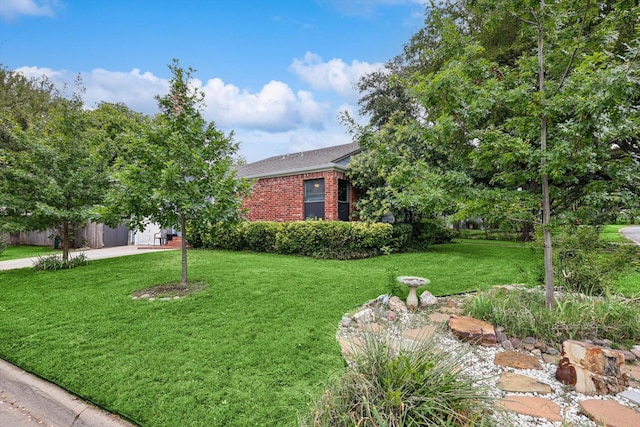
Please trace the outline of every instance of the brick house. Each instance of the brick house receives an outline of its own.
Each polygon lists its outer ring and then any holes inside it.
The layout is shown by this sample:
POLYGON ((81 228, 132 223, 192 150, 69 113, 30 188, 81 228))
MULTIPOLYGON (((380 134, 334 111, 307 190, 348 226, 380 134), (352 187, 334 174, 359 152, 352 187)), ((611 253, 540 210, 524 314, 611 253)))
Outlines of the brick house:
POLYGON ((251 221, 298 221, 312 218, 316 219, 349 221, 357 196, 346 175, 347 166, 352 156, 360 152, 360 146, 356 143, 342 145, 272 157, 239 167, 237 171, 239 177, 255 180, 251 194, 243 203, 243 207, 248 209, 247 219, 251 221))

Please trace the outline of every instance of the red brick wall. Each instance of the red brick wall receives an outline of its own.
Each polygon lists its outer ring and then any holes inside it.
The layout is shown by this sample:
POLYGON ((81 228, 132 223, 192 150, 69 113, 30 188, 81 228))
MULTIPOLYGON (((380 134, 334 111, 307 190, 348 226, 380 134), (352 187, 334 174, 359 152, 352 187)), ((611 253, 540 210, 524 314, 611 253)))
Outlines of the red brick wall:
MULTIPOLYGON (((346 180, 345 174, 337 171, 323 171, 289 176, 259 179, 254 184, 251 196, 243 200, 243 207, 249 210, 245 217, 251 221, 276 221, 280 222, 304 220, 304 180, 324 178, 325 184, 325 220, 338 220, 338 179, 346 180)), ((351 211, 353 211, 353 203, 356 199, 355 191, 350 186, 351 211)))

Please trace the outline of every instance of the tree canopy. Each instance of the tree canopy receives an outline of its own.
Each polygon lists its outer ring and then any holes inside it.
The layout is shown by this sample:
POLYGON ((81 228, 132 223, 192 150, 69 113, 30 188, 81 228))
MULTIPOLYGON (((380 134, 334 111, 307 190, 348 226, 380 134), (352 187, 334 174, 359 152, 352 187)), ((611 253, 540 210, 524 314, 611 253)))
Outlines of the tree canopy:
POLYGON ((358 207, 363 218, 379 219, 385 208, 401 218, 407 217, 397 212, 414 212, 410 217, 450 214, 459 219, 477 215, 497 223, 540 224, 549 238, 544 247, 551 253, 550 229, 554 224, 600 223, 611 218, 610 214, 637 205, 640 185, 638 118, 640 41, 635 24, 640 16, 640 6, 628 0, 600 2, 567 2, 470 0, 429 6, 424 28, 412 38, 402 55, 390 62, 385 71, 364 78, 361 108, 373 118, 369 127, 354 129, 365 153, 351 164, 351 177, 364 193, 358 207), (375 86, 365 84, 374 79, 380 83, 375 86))
POLYGON ((172 73, 169 94, 157 97, 160 113, 156 115, 138 136, 133 135, 129 142, 127 155, 119 158, 114 176, 114 182, 105 204, 109 209, 112 223, 125 219, 133 228, 142 229, 151 221, 165 228, 178 228, 182 233, 182 283, 187 283, 187 224, 191 221, 207 222, 232 221, 239 217, 242 197, 248 186, 235 176, 233 165, 238 146, 233 140, 233 134, 227 135, 216 129, 215 124, 204 119, 201 112, 205 96, 190 85, 193 69, 183 69, 176 59, 169 67, 172 73))

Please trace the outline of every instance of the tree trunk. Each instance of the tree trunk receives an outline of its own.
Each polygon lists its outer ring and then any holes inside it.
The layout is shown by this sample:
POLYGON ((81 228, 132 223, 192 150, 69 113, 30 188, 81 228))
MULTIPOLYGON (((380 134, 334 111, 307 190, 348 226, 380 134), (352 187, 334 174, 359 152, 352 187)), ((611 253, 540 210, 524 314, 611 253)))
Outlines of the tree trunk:
POLYGON ((69 257, 70 245, 70 225, 68 221, 63 221, 61 229, 62 251, 62 255, 63 261, 68 261, 69 257))
POLYGON ((182 235, 181 243, 182 263, 182 269, 181 284, 186 285, 188 281, 187 278, 187 250, 186 227, 186 223, 185 219, 182 215, 180 218, 180 228, 182 235))
MULTIPOLYGON (((543 45, 543 30, 541 17, 537 20, 538 40, 538 59, 539 87, 541 114, 540 120, 541 126, 541 138, 540 142, 541 154, 540 166, 541 170, 542 202, 542 220, 544 251, 545 277, 545 291, 546 307, 551 308, 555 307, 554 290, 555 292, 554 282, 552 249, 552 245, 551 226, 549 181, 547 172, 545 171, 546 159, 548 121, 545 110, 545 85, 544 68, 543 45)), ((545 4, 544 0, 540 0, 540 15, 544 13, 545 4)))

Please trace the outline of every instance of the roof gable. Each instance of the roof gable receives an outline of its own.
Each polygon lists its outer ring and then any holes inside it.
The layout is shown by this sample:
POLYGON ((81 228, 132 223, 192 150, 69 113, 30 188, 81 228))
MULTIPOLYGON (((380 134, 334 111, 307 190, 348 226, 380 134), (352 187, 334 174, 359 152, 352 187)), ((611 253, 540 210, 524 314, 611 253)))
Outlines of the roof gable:
POLYGON ((360 151, 359 143, 352 143, 307 151, 275 156, 266 159, 240 166, 237 170, 238 176, 246 178, 259 178, 290 175, 320 170, 335 169, 346 171, 346 168, 349 162, 349 158, 360 151))

